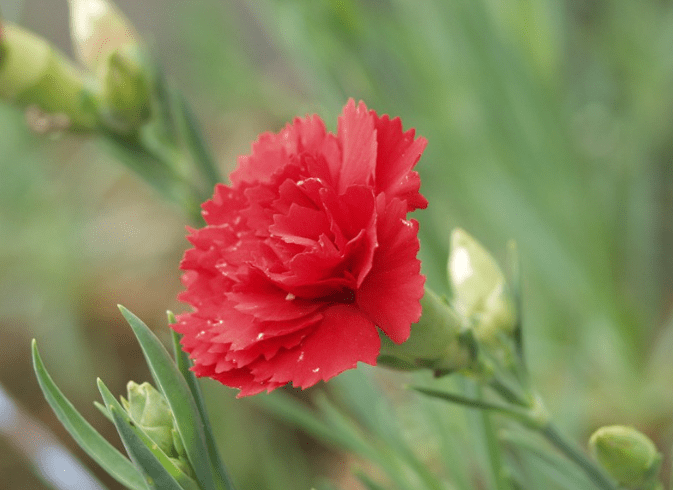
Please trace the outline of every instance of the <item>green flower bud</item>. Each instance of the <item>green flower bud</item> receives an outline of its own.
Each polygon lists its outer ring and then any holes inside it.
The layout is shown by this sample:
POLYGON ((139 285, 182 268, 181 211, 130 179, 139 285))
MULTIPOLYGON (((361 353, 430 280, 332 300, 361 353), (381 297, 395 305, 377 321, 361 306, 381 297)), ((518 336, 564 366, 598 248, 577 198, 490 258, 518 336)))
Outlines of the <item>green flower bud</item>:
POLYGON ((478 340, 491 343, 496 341, 500 333, 508 334, 512 332, 516 323, 516 313, 511 299, 507 291, 507 286, 503 273, 489 253, 472 237, 461 229, 455 229, 451 236, 451 250, 448 263, 448 275, 454 294, 454 305, 460 316, 473 322, 475 334, 478 340))
POLYGON ((620 426, 607 426, 599 429, 592 435, 589 441, 589 447, 592 454, 606 471, 621 485, 629 489, 653 489, 658 485, 657 477, 662 461, 662 457, 653 442, 646 436, 632 427, 620 426))
POLYGON ((173 417, 170 408, 162 395, 150 384, 146 382, 139 385, 132 381, 127 384, 128 400, 122 399, 122 404, 128 413, 132 421, 167 455, 177 455, 173 437, 174 427, 173 417))
POLYGON ((141 61, 139 38, 133 27, 113 3, 103 0, 69 0, 71 19, 71 33, 74 45, 80 59, 97 77, 101 86, 100 100, 102 117, 107 125, 117 131, 127 133, 137 128, 150 118, 150 86, 149 75, 141 61))
POLYGON ((470 366, 476 354, 470 337, 462 331, 462 322, 448 303, 426 287, 424 296, 421 300, 422 310, 422 315, 419 321, 411 326, 411 335, 403 344, 396 344, 383 334, 381 336, 381 349, 379 359, 379 363, 398 369, 411 370, 421 368, 429 368, 441 373, 456 371, 470 366))
POLYGON ((79 129, 91 129, 95 127, 98 120, 91 92, 86 88, 84 77, 70 62, 43 39, 17 26, 10 24, 4 24, 1 42, 2 50, 0 61, 0 98, 6 99, 25 107, 37 106, 42 113, 66 116, 70 126, 79 129))
POLYGON ((134 52, 136 47, 127 47, 112 53, 107 59, 102 76, 103 87, 102 102, 108 113, 107 123, 121 131, 129 131, 138 127, 148 120, 151 114, 149 81, 147 72, 141 66, 134 52))

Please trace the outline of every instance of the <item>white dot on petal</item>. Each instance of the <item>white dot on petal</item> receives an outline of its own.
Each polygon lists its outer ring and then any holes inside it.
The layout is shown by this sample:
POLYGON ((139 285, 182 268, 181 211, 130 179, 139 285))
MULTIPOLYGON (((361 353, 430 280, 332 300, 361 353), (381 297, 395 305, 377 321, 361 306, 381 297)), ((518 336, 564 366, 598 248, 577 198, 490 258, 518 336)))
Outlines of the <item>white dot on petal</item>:
POLYGON ((294 294, 290 293, 288 293, 285 298, 285 299, 289 301, 294 300, 296 296, 294 294))

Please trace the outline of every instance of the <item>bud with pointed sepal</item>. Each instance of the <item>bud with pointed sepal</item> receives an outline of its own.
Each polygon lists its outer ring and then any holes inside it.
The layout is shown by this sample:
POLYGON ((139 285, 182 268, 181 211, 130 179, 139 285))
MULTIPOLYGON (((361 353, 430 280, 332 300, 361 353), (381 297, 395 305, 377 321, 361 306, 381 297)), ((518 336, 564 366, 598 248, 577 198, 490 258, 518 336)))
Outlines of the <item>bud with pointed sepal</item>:
POLYGON ((105 0, 69 0, 71 16, 71 33, 74 45, 80 59, 96 76, 100 85, 100 111, 105 124, 120 133, 129 133, 140 128, 151 117, 151 74, 145 65, 143 51, 139 37, 133 27, 114 4, 105 0))
POLYGON ((150 439, 167 455, 176 454, 174 445, 172 432, 174 428, 173 416, 169 407, 163 396, 150 384, 146 382, 139 385, 130 380, 127 385, 127 393, 128 399, 121 398, 122 405, 136 425, 145 432, 150 439))
POLYGON ((503 273, 495 261, 482 245, 462 229, 455 229, 451 236, 451 250, 448 263, 448 277, 454 293, 453 304, 458 314, 472 324, 477 339, 488 344, 497 342, 500 334, 511 334, 516 324, 516 312, 503 273))
POLYGON ((139 62, 137 57, 129 53, 135 47, 127 47, 113 52, 108 58, 102 76, 103 87, 101 97, 101 101, 104 111, 103 116, 110 125, 122 132, 128 132, 138 128, 151 117, 151 103, 149 75, 139 62))
POLYGON ((589 447, 592 454, 605 470, 611 476, 622 486, 628 489, 653 490, 660 488, 660 484, 657 479, 662 460, 661 455, 652 441, 646 436, 632 427, 620 426, 616 425, 603 427, 594 432, 589 441, 589 447))
POLYGON ((4 23, 2 30, 0 68, 0 97, 24 107, 36 106, 43 114, 64 116, 72 129, 94 129, 98 123, 98 118, 92 91, 87 86, 86 77, 75 68, 66 57, 61 54, 46 41, 34 34, 13 24, 4 23))

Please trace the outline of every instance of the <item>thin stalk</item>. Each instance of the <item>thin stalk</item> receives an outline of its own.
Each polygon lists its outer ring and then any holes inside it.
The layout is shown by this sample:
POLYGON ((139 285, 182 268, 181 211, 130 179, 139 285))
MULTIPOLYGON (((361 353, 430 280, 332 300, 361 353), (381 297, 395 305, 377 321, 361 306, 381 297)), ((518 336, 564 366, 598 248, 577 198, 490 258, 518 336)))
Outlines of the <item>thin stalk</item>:
POLYGON ((485 401, 480 398, 473 398, 447 392, 419 387, 410 387, 414 390, 431 397, 442 399, 449 402, 486 411, 492 411, 500 413, 514 419, 529 426, 532 419, 531 413, 527 410, 515 405, 507 405, 485 401))
POLYGON ((618 490, 618 488, 603 472, 596 464, 592 461, 573 443, 564 437, 550 421, 544 426, 538 428, 538 432, 569 459, 579 466, 590 479, 594 483, 600 488, 606 490, 618 490))

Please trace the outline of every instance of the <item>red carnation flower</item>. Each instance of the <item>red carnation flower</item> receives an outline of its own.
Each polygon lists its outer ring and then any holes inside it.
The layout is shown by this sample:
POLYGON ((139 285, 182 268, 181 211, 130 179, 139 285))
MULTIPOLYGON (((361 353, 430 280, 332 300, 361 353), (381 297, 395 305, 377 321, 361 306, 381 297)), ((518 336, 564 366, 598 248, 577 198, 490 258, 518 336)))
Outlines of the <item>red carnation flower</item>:
POLYGON ((189 240, 195 247, 186 252, 180 265, 186 290, 178 298, 191 305, 195 311, 181 315, 173 328, 184 336, 181 343, 194 361, 194 372, 240 390, 239 397, 275 389, 290 382, 304 389, 356 366, 358 361, 374 365, 381 346, 377 326, 397 344, 408 339, 411 324, 420 318, 425 277, 420 274, 418 231, 418 222, 406 219, 407 213, 428 204, 419 192, 420 180, 413 168, 428 142, 423 138, 414 139, 414 129, 404 132, 400 121, 368 111, 364 103, 350 100, 339 117, 337 134, 328 133, 319 116, 297 118, 277 134, 263 133, 252 147, 252 155, 239 157, 237 169, 231 174, 232 186, 217 185, 213 198, 202 205, 206 227, 190 231, 189 240))

